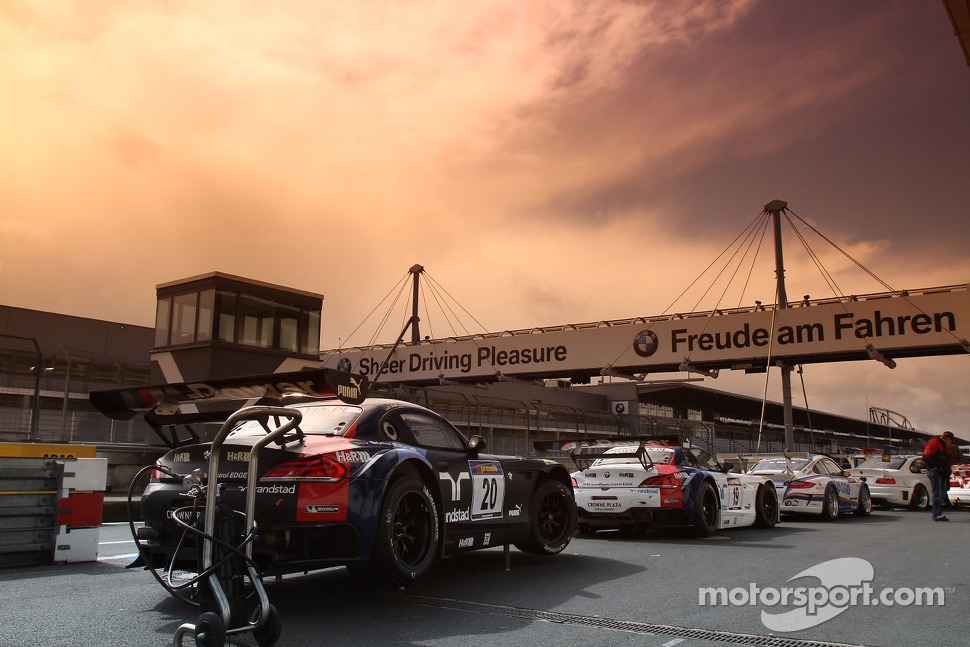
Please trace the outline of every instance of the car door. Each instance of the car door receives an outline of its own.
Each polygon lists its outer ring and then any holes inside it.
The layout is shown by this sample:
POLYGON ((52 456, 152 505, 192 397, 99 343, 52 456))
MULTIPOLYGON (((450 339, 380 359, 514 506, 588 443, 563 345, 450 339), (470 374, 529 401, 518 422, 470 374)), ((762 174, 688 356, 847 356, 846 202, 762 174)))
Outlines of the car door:
POLYGON ((422 449, 435 471, 438 482, 445 526, 445 542, 454 541, 456 550, 487 546, 490 541, 490 529, 503 523, 506 494, 505 468, 497 458, 482 456, 468 448, 466 439, 446 420, 428 412, 418 411, 406 411, 399 414, 401 420, 415 440, 416 446, 422 449))
POLYGON ((835 486, 839 494, 840 510, 845 511, 849 511, 854 510, 858 502, 860 486, 861 481, 853 477, 847 476, 845 471, 833 460, 827 457, 823 457, 815 466, 828 473, 832 484, 835 486))

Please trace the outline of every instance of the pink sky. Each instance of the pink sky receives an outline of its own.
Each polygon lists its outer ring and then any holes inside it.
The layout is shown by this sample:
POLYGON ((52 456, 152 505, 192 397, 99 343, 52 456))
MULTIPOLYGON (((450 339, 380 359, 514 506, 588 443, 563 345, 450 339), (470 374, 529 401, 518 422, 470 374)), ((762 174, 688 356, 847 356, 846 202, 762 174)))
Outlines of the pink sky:
MULTIPOLYGON (((370 332, 347 337, 414 263, 420 263, 488 331, 660 314, 771 200, 780 199, 896 289, 967 283, 970 278, 967 157, 970 141, 970 73, 942 3, 878 0, 794 2, 405 2, 105 1, 81 4, 0 2, 0 304, 152 326, 156 284, 216 270, 325 294, 323 347, 368 343, 370 332)), ((970 435, 967 357, 902 360, 894 372, 875 362, 805 367, 810 407, 865 418, 870 405, 900 411, 922 429, 970 435)), ((794 239, 785 241, 789 295, 832 296, 794 239)), ((881 287, 822 248, 847 294, 882 291, 881 287)), ((761 396, 764 377, 725 374, 710 387, 761 396)), ((745 298, 773 301, 770 253, 745 298)), ((395 321, 380 340, 397 336, 395 321)))

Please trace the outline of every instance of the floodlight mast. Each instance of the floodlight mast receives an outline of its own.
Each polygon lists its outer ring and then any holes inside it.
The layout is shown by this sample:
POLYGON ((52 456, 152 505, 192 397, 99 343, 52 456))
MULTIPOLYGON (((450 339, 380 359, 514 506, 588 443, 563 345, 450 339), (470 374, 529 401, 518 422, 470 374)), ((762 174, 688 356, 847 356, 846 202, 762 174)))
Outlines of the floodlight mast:
MULTIPOLYGON (((773 223, 775 251, 777 291, 777 308, 789 308, 786 290, 781 225, 781 212, 787 209, 787 202, 775 199, 764 206, 764 213, 771 215, 773 223)), ((785 448, 794 448, 793 414, 791 386, 791 375, 792 367, 782 363, 779 366, 781 370, 784 419, 784 438, 785 448)))

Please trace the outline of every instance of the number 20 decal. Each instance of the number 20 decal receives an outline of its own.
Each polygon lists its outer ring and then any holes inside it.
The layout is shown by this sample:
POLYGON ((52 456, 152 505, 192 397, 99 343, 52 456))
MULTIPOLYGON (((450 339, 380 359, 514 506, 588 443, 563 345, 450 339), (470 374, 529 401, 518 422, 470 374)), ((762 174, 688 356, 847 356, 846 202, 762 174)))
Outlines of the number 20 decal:
POLYGON ((477 520, 503 517, 505 486, 504 473, 500 462, 494 461, 469 461, 469 469, 472 479, 472 486, 473 498, 471 514, 472 520, 477 520))

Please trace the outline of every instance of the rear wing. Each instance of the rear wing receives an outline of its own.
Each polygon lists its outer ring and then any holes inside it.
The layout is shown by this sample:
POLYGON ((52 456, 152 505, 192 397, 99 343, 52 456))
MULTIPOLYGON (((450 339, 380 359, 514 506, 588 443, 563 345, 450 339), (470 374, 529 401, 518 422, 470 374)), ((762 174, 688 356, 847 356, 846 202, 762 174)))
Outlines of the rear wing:
POLYGON ((188 405, 254 400, 264 404, 284 404, 284 400, 293 396, 336 397, 349 404, 360 404, 366 397, 370 382, 365 377, 352 373, 330 369, 314 369, 292 372, 216 379, 90 392, 89 400, 103 415, 116 420, 128 420, 141 413, 158 436, 171 448, 199 441, 199 436, 189 425, 195 423, 222 422, 239 407, 206 408, 201 412, 194 406, 182 407, 188 405), (179 438, 176 426, 184 426, 189 434, 188 438, 179 438), (166 426, 171 428, 171 435, 167 437, 162 431, 166 426))
POLYGON ((534 443, 535 449, 540 453, 551 451, 568 451, 571 459, 579 470, 585 471, 597 460, 605 458, 615 459, 630 458, 638 460, 645 470, 654 465, 646 446, 680 447, 680 439, 676 436, 663 436, 644 438, 614 436, 570 441, 539 441, 534 443), (609 451, 619 447, 629 447, 630 451, 609 451))
POLYGON ((758 462, 763 459, 770 458, 778 458, 785 459, 789 472, 793 471, 791 465, 791 459, 796 458, 810 458, 811 454, 807 452, 798 452, 785 451, 781 452, 743 453, 736 453, 718 454, 718 461, 723 464, 725 459, 738 460, 741 471, 746 473, 758 462))

